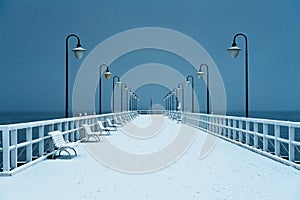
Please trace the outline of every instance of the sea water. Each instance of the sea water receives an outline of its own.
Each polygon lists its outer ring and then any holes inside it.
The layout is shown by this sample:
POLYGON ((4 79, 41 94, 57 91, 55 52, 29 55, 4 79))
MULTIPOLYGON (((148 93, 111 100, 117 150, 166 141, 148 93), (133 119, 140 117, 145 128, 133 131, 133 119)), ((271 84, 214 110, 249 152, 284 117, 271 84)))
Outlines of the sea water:
MULTIPOLYGON (((0 125, 19 123, 38 121, 45 120, 55 119, 60 118, 64 118, 64 112, 0 112, 0 125)), ((249 113, 249 117, 253 118, 270 119, 276 120, 291 121, 300 122, 300 111, 252 111, 250 112, 249 113)), ((245 116, 245 112, 237 111, 231 111, 226 113, 229 116, 234 116, 243 117, 245 116)))
MULTIPOLYGON (((289 121, 300 122, 300 111, 250 111, 249 113, 249 117, 252 118, 270 119, 275 120, 289 121)), ((227 112, 227 115, 232 116, 244 117, 245 116, 245 112, 237 111, 230 111, 232 112, 227 112)))
POLYGON ((64 112, 0 112, 0 125, 9 124, 20 123, 37 121, 53 119, 62 118, 64 118, 64 112))

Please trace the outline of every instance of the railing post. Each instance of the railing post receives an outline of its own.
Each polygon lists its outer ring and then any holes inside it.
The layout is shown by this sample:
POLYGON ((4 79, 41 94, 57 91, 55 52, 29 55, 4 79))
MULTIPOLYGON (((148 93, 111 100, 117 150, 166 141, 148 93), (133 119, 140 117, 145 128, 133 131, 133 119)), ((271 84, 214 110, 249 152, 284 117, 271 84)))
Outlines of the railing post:
POLYGON ((289 127, 289 161, 294 162, 295 160, 295 148, 293 144, 292 143, 295 139, 295 128, 290 126, 289 127))
POLYGON ((263 149, 264 151, 268 151, 268 138, 265 136, 268 135, 268 124, 263 123, 263 149))
POLYGON ((209 131, 209 126, 210 118, 209 120, 208 116, 204 115, 203 118, 204 122, 205 121, 203 125, 206 130, 209 131))
POLYGON ((29 143, 26 147, 26 162, 31 162, 32 160, 32 127, 28 127, 30 128, 26 128, 26 141, 30 141, 30 145, 29 143))
POLYGON ((227 123, 228 129, 227 127, 228 131, 227 129, 228 133, 228 138, 231 138, 232 136, 232 128, 231 130, 232 125, 232 121, 233 120, 229 119, 228 118, 227 123))
POLYGON ((50 124, 52 125, 49 125, 49 132, 54 131, 54 124, 50 124))
POLYGON ((242 142, 243 140, 243 136, 242 132, 243 126, 243 121, 241 120, 239 120, 239 139, 238 137, 239 142, 242 142))
MULTIPOLYGON (((43 140, 39 142, 38 147, 39 145, 39 156, 43 156, 44 154, 44 139, 43 140)), ((40 126, 39 129, 39 138, 44 138, 44 130, 44 126, 40 126)))
POLYGON ((233 119, 233 129, 234 127, 233 132, 233 140, 236 140, 236 136, 237 137, 235 128, 237 128, 237 124, 235 119, 233 119))
POLYGON ((221 134, 227 137, 228 133, 227 135, 226 123, 226 119, 224 118, 222 119, 223 123, 223 128, 222 126, 223 132, 222 130, 223 133, 221 134))
MULTIPOLYGON (((51 152, 54 151, 54 145, 52 140, 50 138, 49 143, 49 149, 51 152)), ((49 127, 49 132, 54 131, 54 124, 51 124, 49 127)))
POLYGON ((258 136, 256 135, 258 132, 258 123, 254 122, 254 147, 257 148, 258 148, 258 136))
MULTIPOLYGON (((80 138, 83 138, 81 139, 85 138, 85 130, 81 129, 80 136, 80 138)), ((80 128, 83 124, 87 124, 87 120, 85 119, 81 119, 80 122, 80 128)))
MULTIPOLYGON (((58 131, 61 131, 62 133, 62 123, 64 122, 59 122, 61 123, 58 123, 57 127, 58 125, 58 131)), ((64 133, 63 136, 64 140, 67 140, 66 135, 64 133)))
MULTIPOLYGON (((96 123, 96 118, 94 118, 96 117, 92 118, 92 124, 97 124, 96 123)), ((95 126, 95 125, 92 127, 93 132, 94 131, 96 131, 95 126)))
POLYGON ((58 130, 61 131, 62 131, 62 122, 58 123, 58 130))
MULTIPOLYGON (((76 130, 75 134, 76 132, 76 140, 80 140, 81 139, 80 136, 80 130, 76 130)), ((80 123, 78 119, 77 121, 76 119, 75 124, 76 129, 79 128, 79 123, 80 123)))
POLYGON ((224 131, 223 130, 223 119, 221 118, 220 117, 218 121, 219 121, 218 125, 219 123, 219 134, 222 135, 223 135, 224 131))
POLYGON ((200 115, 195 115, 195 117, 196 123, 195 121, 196 124, 195 125, 200 128, 203 128, 203 123, 201 122, 202 118, 202 116, 200 115))
POLYGON ((278 139, 280 136, 280 127, 279 125, 275 125, 275 155, 280 157, 281 153, 280 155, 280 141, 278 141, 278 139))
POLYGON ((206 118, 203 117, 205 116, 199 115, 198 119, 199 123, 199 127, 204 128, 202 129, 206 129, 207 128, 206 123, 207 125, 206 121, 207 123, 206 118))
POLYGON ((250 136, 249 132, 250 128, 250 122, 248 121, 246 121, 246 144, 249 145, 250 145, 250 136))
POLYGON ((10 149, 9 151, 10 142, 9 131, 8 129, 4 129, 3 131, 2 129, 2 141, 3 145, 2 146, 3 150, 2 154, 3 152, 3 171, 6 172, 10 171, 10 149))
MULTIPOLYGON (((64 125, 64 131, 68 131, 69 129, 69 122, 65 122, 64 125)), ((65 135, 65 139, 68 141, 70 141, 70 133, 69 133, 65 135)))
POLYGON ((86 119, 82 120, 84 121, 84 124, 88 124, 88 120, 86 119))
POLYGON ((208 123, 209 121, 208 126, 208 130, 212 132, 213 128, 212 130, 213 126, 212 128, 213 119, 210 115, 208 118, 208 123))
POLYGON ((219 134, 219 128, 218 123, 218 119, 219 118, 215 117, 215 123, 214 121, 215 127, 215 133, 218 134, 219 134))
POLYGON ((216 118, 215 117, 211 118, 213 119, 213 132, 216 133, 217 133, 217 129, 216 131, 217 127, 216 124, 215 126, 216 122, 216 118))
POLYGON ((213 116, 210 116, 210 131, 213 132, 214 132, 214 120, 213 116))
MULTIPOLYGON (((70 139, 73 143, 75 140, 75 132, 73 131, 70 135, 70 139)), ((69 128, 72 130, 74 130, 75 126, 74 123, 75 125, 74 121, 71 121, 70 124, 71 127, 69 128)))
POLYGON ((13 169, 17 167, 17 130, 15 129, 13 130, 11 130, 11 138, 10 136, 11 141, 11 145, 15 147, 13 148, 15 149, 11 150, 11 169, 13 169))
POLYGON ((213 124, 214 128, 214 133, 218 134, 218 129, 217 122, 217 118, 215 117, 213 119, 214 121, 213 122, 214 126, 213 124))
POLYGON ((211 127, 210 121, 211 123, 211 119, 207 114, 205 118, 206 118, 206 123, 207 121, 206 126, 207 131, 210 131, 211 127))
POLYGON ((217 122, 216 120, 217 124, 216 122, 217 126, 217 132, 220 136, 221 134, 221 130, 222 132, 221 125, 221 119, 220 118, 216 118, 217 122))

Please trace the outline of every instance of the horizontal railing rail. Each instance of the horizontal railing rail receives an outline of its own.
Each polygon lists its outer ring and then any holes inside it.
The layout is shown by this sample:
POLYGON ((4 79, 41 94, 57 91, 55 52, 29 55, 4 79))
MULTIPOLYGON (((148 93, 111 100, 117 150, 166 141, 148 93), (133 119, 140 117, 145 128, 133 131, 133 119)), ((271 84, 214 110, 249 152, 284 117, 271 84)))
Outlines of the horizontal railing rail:
POLYGON ((264 119, 253 118, 235 117, 231 116, 194 113, 172 111, 167 114, 174 119, 180 119, 182 122, 208 132, 214 135, 239 145, 283 163, 300 169, 300 122, 296 122, 264 119))
POLYGON ((58 130, 62 132, 65 140, 73 142, 75 141, 82 140, 86 136, 81 125, 84 124, 89 124, 95 129, 97 124, 97 120, 105 121, 107 119, 113 119, 113 117, 122 116, 133 117, 137 114, 137 111, 127 112, 98 115, 90 115, 77 117, 48 120, 24 123, 11 124, 5 125, 0 125, 0 175, 11 175, 17 171, 32 165, 41 160, 44 160, 55 152, 51 137, 47 134, 52 131, 58 130))

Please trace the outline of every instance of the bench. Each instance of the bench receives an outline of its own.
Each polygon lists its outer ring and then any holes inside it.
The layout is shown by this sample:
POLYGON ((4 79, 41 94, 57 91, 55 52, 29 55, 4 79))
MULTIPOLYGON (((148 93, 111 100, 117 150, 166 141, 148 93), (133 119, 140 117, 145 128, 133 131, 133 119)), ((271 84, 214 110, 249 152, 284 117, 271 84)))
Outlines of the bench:
MULTIPOLYGON (((75 147, 80 143, 78 142, 67 142, 64 140, 63 135, 61 131, 53 131, 48 133, 52 138, 54 144, 57 149, 58 147, 57 152, 59 153, 59 157, 62 151, 67 152, 70 158, 71 156, 69 150, 73 150, 76 157, 77 155, 77 153, 74 147, 75 147)), ((53 159, 56 153, 56 152, 52 155, 52 157, 53 159)))

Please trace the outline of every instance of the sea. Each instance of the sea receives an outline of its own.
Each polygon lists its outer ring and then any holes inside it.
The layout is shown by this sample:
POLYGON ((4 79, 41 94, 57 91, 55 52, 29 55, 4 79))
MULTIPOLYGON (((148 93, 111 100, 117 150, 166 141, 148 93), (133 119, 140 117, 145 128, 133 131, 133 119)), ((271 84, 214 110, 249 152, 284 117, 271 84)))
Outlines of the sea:
MULTIPOLYGON (((249 117, 252 118, 268 119, 277 120, 287 121, 300 122, 300 111, 250 111, 249 113, 249 117)), ((231 116, 245 117, 245 112, 239 111, 229 111, 231 112, 227 112, 226 115, 231 116)))
POLYGON ((5 125, 10 124, 21 123, 37 121, 48 120, 53 119, 64 118, 65 113, 63 112, 0 112, 0 125, 5 125))
MULTIPOLYGON (((47 120, 53 119, 64 118, 64 112, 0 112, 0 125, 1 125, 30 122, 36 121, 47 120)), ((254 118, 270 119, 277 120, 289 121, 300 122, 300 111, 252 111, 250 112, 249 113, 249 117, 254 118)), ((243 117, 245 116, 245 112, 241 111, 230 111, 225 114, 229 116, 234 116, 243 117)))

